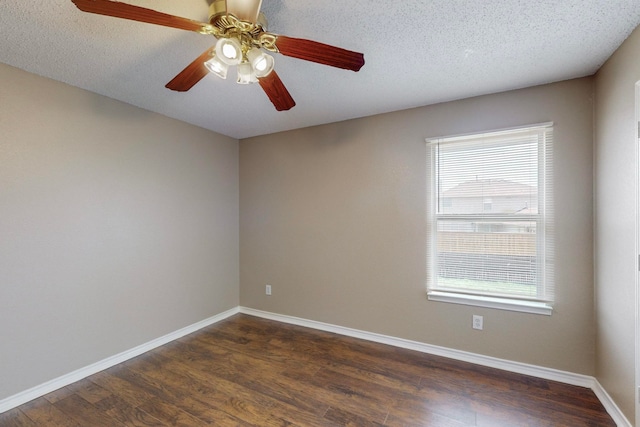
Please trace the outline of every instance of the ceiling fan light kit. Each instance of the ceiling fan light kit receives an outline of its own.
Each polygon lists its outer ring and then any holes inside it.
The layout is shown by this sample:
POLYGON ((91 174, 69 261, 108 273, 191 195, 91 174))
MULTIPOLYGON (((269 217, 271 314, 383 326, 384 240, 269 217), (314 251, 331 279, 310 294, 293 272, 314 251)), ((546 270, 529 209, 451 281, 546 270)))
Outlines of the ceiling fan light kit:
POLYGON ((207 35, 213 35, 217 40, 215 46, 202 54, 165 86, 169 89, 182 92, 187 91, 209 73, 226 80, 229 66, 236 66, 238 84, 258 83, 278 111, 288 110, 295 106, 295 102, 274 69, 274 58, 265 51, 353 71, 359 71, 364 64, 363 54, 309 40, 294 38, 267 32, 267 19, 260 11, 262 0, 216 0, 210 5, 208 24, 112 0, 71 0, 81 11, 192 31, 207 35))

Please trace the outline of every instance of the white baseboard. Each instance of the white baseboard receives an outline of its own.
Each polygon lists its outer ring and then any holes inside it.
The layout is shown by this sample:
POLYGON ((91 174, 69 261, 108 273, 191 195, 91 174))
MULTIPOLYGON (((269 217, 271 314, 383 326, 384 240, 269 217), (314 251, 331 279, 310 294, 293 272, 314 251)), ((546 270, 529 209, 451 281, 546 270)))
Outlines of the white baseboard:
POLYGON ((0 413, 4 412, 40 397, 99 372, 140 355, 144 353, 208 326, 223 320, 239 312, 239 307, 237 307, 206 319, 126 351, 110 357, 47 382, 4 399, 0 401, 0 413))
POLYGON ((607 411, 619 427, 633 427, 606 391, 594 377, 500 359, 399 338, 344 327, 295 317, 262 311, 244 307, 237 307, 186 327, 174 332, 52 380, 4 399, 0 401, 0 413, 4 412, 123 362, 203 328, 221 321, 233 315, 240 313, 338 334, 439 356, 545 379, 592 389, 607 411))
POLYGON ((616 404, 611 397, 602 386, 597 379, 594 378, 592 389, 600 401, 616 423, 618 427, 633 427, 632 423, 626 418, 620 409, 616 404))
POLYGON ((619 427, 633 427, 608 394, 594 377, 543 367, 516 362, 423 343, 344 327, 305 319, 258 310, 240 306, 240 313, 277 321, 324 331, 417 351, 428 354, 435 355, 507 371, 592 389, 607 411, 619 427))

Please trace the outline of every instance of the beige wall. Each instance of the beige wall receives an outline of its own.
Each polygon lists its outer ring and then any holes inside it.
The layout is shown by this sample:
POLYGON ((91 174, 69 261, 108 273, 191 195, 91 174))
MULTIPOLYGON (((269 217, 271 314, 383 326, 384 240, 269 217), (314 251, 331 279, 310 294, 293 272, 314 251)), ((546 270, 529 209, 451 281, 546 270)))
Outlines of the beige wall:
POLYGON ((635 84, 640 78, 640 62, 637 57, 640 50, 640 30, 637 29, 608 61, 596 76, 596 188, 596 253, 597 377, 623 411, 629 420, 634 420, 635 404, 634 382, 635 358, 634 341, 636 253, 636 170, 637 166, 636 149, 635 84))
POLYGON ((207 318, 238 305, 238 141, 0 64, 0 400, 9 396, 207 318))
POLYGON ((592 179, 593 79, 586 78, 316 127, 248 139, 240 141, 240 259, 240 302, 245 306, 521 362, 590 375, 595 373, 595 344, 593 304, 592 179), (556 260, 557 303, 551 317, 427 301, 425 289, 425 223, 426 137, 430 137, 496 129, 550 121, 555 122, 556 260), (471 330, 472 314, 484 315, 485 331, 471 330), (265 284, 273 285, 273 296, 265 296, 265 284))

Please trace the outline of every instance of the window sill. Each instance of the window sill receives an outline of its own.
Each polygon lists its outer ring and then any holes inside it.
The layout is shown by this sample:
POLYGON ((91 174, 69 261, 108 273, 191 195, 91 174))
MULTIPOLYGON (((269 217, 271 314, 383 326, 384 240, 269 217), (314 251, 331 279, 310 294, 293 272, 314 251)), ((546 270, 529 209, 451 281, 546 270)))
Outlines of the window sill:
POLYGON ((438 291, 431 291, 427 293, 428 300, 449 303, 483 307, 497 309, 551 316, 553 308, 549 305, 544 303, 529 301, 505 299, 504 298, 464 295, 457 294, 438 291))

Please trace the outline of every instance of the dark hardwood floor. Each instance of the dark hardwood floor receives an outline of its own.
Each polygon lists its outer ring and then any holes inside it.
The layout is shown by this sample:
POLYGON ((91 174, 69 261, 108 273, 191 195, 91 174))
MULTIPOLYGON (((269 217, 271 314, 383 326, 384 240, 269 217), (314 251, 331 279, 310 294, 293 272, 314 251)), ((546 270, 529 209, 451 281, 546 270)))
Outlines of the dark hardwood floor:
POLYGON ((425 354, 243 315, 236 315, 226 320, 73 384, 0 415, 0 426, 236 426, 431 426, 435 427, 502 426, 616 426, 591 390, 465 363, 425 354))

